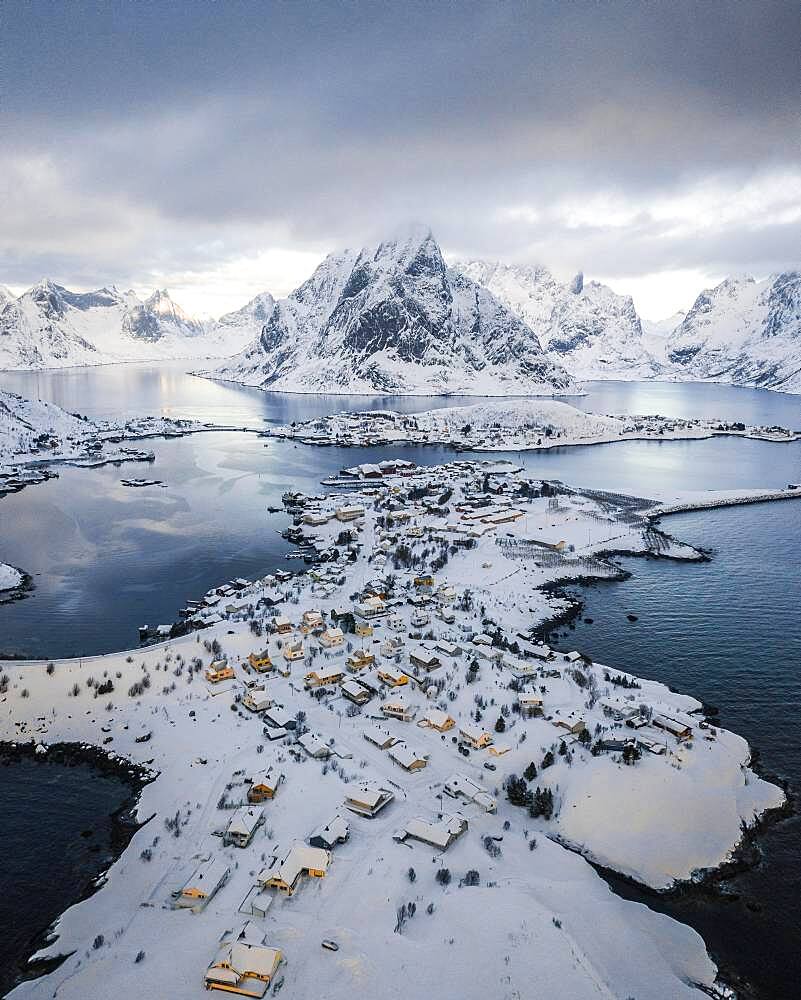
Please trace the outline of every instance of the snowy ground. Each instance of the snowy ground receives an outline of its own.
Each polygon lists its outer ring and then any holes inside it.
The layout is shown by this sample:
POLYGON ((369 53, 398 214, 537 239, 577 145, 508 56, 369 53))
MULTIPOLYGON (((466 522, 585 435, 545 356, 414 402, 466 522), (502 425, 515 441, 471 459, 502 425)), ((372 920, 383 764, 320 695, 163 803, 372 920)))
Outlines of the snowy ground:
MULTIPOLYGON (((37 742, 84 741, 153 768, 160 776, 143 790, 137 813, 146 820, 97 893, 64 914, 46 954, 72 953, 55 972, 13 991, 14 1000, 158 997, 202 997, 203 975, 222 932, 247 919, 239 909, 260 869, 341 809, 352 783, 371 779, 395 792, 395 800, 372 821, 349 814, 349 843, 335 848, 326 878, 304 880, 293 898, 276 897, 266 917, 250 917, 284 957, 282 997, 423 996, 434 988, 445 997, 482 995, 502 998, 697 997, 715 982, 715 968, 695 931, 613 894, 586 861, 567 846, 657 888, 728 859, 745 826, 784 800, 782 791, 754 775, 744 739, 701 722, 698 701, 603 666, 555 653, 543 661, 517 633, 559 610, 559 602, 536 588, 576 569, 576 559, 602 574, 601 550, 646 551, 662 545, 634 504, 617 507, 588 493, 540 497, 516 475, 486 476, 476 464, 460 463, 425 473, 432 498, 452 489, 447 516, 407 497, 420 478, 367 485, 361 495, 304 500, 304 513, 326 512, 343 503, 364 504, 364 516, 305 529, 323 550, 336 543, 339 557, 283 584, 269 577, 248 586, 242 611, 208 629, 147 649, 70 661, 1 664, 8 688, 0 697, 0 739, 37 742), (407 683, 397 690, 384 686, 358 711, 332 683, 320 698, 303 688, 307 671, 341 663, 359 647, 406 673, 407 683), (373 635, 347 635, 346 649, 326 653, 315 636, 298 631, 303 611, 352 607, 371 582, 394 602, 388 614, 371 620, 373 635), (224 847, 217 835, 231 815, 230 805, 244 801, 248 777, 270 765, 285 776, 274 800, 265 804, 266 821, 248 848, 224 847), (293 743, 297 731, 275 742, 264 737, 262 720, 241 705, 246 685, 257 680, 271 699, 332 750, 328 763, 309 758, 293 743), (232 875, 202 914, 168 909, 170 894, 209 855, 227 859, 232 875), (397 844, 391 835, 410 819, 459 810, 470 827, 445 853, 419 843, 397 844), (282 664, 286 637, 273 632, 273 612, 259 602, 269 593, 304 643, 304 656, 287 674, 255 675, 246 665, 248 653, 268 647, 274 664, 282 664), (505 783, 534 763, 528 789, 550 790, 555 812, 548 820, 506 800, 505 783), (375 720, 428 762, 424 769, 409 774, 363 737, 375 720), (482 783, 498 803, 495 815, 442 792, 454 772, 482 783), (618 751, 590 753, 597 741, 633 738, 628 716, 639 719, 635 737, 650 748, 630 767, 618 751), (472 548, 453 551, 436 567, 433 594, 412 581, 461 535, 449 523, 480 534, 472 548), (461 755, 453 738, 465 724, 487 729, 494 746, 461 755), (234 669, 235 678, 213 686, 203 678, 216 640, 234 669), (412 722, 381 718, 380 707, 399 693, 417 710, 412 722), (435 706, 450 714, 456 727, 444 734, 416 725, 435 706), (428 676, 412 665, 408 651, 421 644, 442 661, 428 676), (529 718, 516 710, 518 689, 543 698, 543 715, 529 718), (477 512, 519 510, 520 518, 488 527, 477 512), (681 740, 654 723, 664 716, 691 732, 681 740), (396 934, 397 910, 411 901, 417 911, 396 934), (496 490, 490 506, 470 507, 486 486, 496 490), (386 640, 395 635, 405 641, 399 655, 386 653, 386 640), (470 869, 479 872, 478 886, 458 885, 470 869), (453 655, 435 649, 443 639, 460 647, 453 655), (453 875, 447 887, 434 879, 441 867, 453 875), (337 954, 320 949, 327 937, 340 943, 337 954), (589 734, 583 740, 569 730, 581 721, 589 734), (485 631, 495 636, 494 646, 481 645, 485 631)), ((672 554, 691 558, 694 551, 671 542, 672 554)))
POLYGON ((19 571, 10 565, 0 562, 0 592, 13 589, 17 587, 22 583, 23 577, 19 571))

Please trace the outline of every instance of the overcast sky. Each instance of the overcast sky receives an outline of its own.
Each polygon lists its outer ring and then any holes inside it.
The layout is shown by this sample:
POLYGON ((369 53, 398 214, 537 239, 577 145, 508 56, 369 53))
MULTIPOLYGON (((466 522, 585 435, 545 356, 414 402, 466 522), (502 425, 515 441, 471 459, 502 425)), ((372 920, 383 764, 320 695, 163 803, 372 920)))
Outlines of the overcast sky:
POLYGON ((71 287, 166 287, 189 310, 215 314, 237 306, 262 289, 285 295, 331 250, 363 245, 409 220, 430 223, 446 254, 546 264, 562 277, 579 270, 632 294, 641 312, 654 319, 690 304, 699 289, 735 271, 763 275, 801 263, 801 165, 799 139, 801 7, 796 0, 629 2, 299 2, 23 2, 4 0, 0 22, 0 115, 0 281, 18 289, 47 276, 71 287))

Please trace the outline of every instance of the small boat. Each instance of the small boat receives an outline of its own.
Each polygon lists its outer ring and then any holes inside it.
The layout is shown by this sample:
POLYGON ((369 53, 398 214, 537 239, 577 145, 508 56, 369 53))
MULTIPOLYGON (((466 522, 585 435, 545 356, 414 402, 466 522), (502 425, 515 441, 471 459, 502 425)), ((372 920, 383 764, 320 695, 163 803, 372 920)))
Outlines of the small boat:
POLYGON ((339 950, 339 945, 335 941, 328 939, 324 939, 321 943, 322 947, 327 950, 335 952, 339 950))

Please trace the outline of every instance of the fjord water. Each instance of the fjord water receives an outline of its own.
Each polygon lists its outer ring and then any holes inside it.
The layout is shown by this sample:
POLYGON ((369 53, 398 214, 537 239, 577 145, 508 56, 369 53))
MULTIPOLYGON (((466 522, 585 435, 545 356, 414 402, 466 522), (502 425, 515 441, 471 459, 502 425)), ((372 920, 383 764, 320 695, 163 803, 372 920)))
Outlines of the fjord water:
MULTIPOLYGON (((156 462, 94 469, 59 469, 59 478, 0 501, 0 558, 33 574, 35 589, 31 598, 0 608, 0 652, 32 656, 89 655, 136 645, 138 625, 172 622, 187 600, 232 577, 258 575, 284 565, 288 547, 278 533, 287 522, 283 514, 269 515, 267 507, 281 507, 281 493, 292 488, 316 493, 321 479, 345 466, 384 457, 384 449, 315 449, 241 432, 223 432, 145 443, 155 452, 156 462), (163 480, 165 488, 128 489, 119 480, 136 475, 163 480)), ((173 363, 161 366, 117 366, 36 373, 0 373, 0 386, 102 420, 148 413, 200 419, 254 430, 341 409, 396 408, 412 411, 459 402, 453 399, 416 397, 382 398, 273 394, 190 376, 184 365, 173 363)), ((787 445, 728 438, 704 441, 636 442, 508 455, 535 475, 591 487, 650 495, 652 491, 708 488, 777 487, 801 478, 801 443, 787 445)), ((718 413, 725 417, 801 427, 801 400, 786 395, 705 385, 593 383, 587 395, 570 401, 601 412, 665 412, 687 415, 718 413)), ((422 464, 434 464, 455 457, 447 448, 403 447, 394 452, 422 464)))
MULTIPOLYGON (((137 624, 172 621, 186 600, 233 576, 254 576, 283 565, 287 547, 279 535, 285 515, 268 513, 288 488, 317 492, 320 479, 342 467, 383 457, 384 449, 315 449, 237 431, 149 442, 157 458, 153 465, 60 470, 59 478, 0 500, 0 558, 33 572, 36 588, 31 598, 0 608, 0 650, 39 656, 85 655, 135 645, 137 624), (121 477, 142 475, 163 480, 167 487, 130 490, 120 485, 121 477)), ((711 563, 697 564, 626 560, 633 575, 627 582, 590 587, 586 614, 594 624, 580 623, 569 641, 601 661, 663 681, 721 708, 721 723, 744 735, 761 754, 763 765, 801 788, 801 753, 796 729, 801 705, 801 599, 798 554, 801 543, 801 503, 782 502, 665 518, 664 527, 681 539, 716 550, 711 563), (635 624, 626 620, 628 610, 640 616, 635 624)), ((179 364, 0 375, 0 386, 100 419, 152 413, 194 418, 254 429, 344 409, 395 408, 412 411, 476 400, 277 395, 194 378, 179 364)), ((698 928, 721 962, 760 986, 763 997, 798 996, 801 931, 801 822, 795 818, 770 829, 761 840, 766 856, 759 869, 737 877, 731 885, 761 913, 740 902, 724 903, 696 896, 654 904, 698 928)), ((732 438, 695 442, 636 442, 508 455, 535 475, 585 486, 649 496, 658 491, 782 486, 801 479, 801 443, 783 445, 732 438)), ((572 404, 602 413, 662 413, 801 427, 801 398, 782 394, 709 385, 594 383, 572 404)), ((396 454, 432 465, 456 457, 448 448, 398 448, 396 454)), ((50 801, 55 815, 61 807, 57 796, 50 801)))
POLYGON ((111 817, 129 798, 130 788, 114 777, 104 775, 87 765, 73 765, 24 759, 0 766, 0 799, 2 803, 4 864, 0 868, 0 995, 4 997, 24 967, 24 957, 30 952, 36 938, 90 887, 93 879, 106 870, 118 852, 118 834, 111 817))

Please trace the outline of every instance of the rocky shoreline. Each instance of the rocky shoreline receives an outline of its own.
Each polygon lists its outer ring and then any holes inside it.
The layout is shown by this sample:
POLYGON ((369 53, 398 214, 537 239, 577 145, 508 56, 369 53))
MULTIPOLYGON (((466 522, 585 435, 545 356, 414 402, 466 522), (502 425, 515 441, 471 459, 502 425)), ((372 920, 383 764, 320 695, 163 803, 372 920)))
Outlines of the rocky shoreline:
MULTIPOLYGON (((128 794, 122 805, 109 816, 111 823, 110 859, 106 871, 123 855, 135 833, 148 822, 150 818, 140 821, 135 816, 142 789, 159 776, 146 768, 89 743, 58 743, 47 745, 30 742, 0 741, 0 767, 12 767, 23 760, 43 765, 54 764, 69 767, 86 766, 98 773, 116 780, 128 788, 128 794)), ((37 932, 31 939, 23 954, 19 954, 8 988, 12 988, 24 981, 45 976, 59 967, 70 953, 39 959, 32 957, 58 939, 57 926, 67 908, 51 924, 37 932)), ((82 888, 69 905, 73 906, 91 897, 105 882, 105 870, 96 875, 87 876, 82 888)))
POLYGON ((2 590, 0 590, 0 606, 12 603, 29 597, 35 586, 32 576, 22 569, 18 567, 12 567, 21 575, 21 579, 20 583, 13 587, 2 590))
MULTIPOLYGON (((762 766, 759 750, 752 746, 749 765, 759 777, 782 788, 785 794, 783 805, 764 811, 753 824, 743 827, 742 836, 731 852, 731 856, 716 867, 702 870, 666 889, 655 889, 631 876, 600 864, 584 850, 557 837, 559 843, 583 857, 604 880, 615 894, 632 901, 640 902, 658 912, 687 923, 687 915, 676 905, 684 900, 714 904, 739 902, 742 896, 736 891, 723 891, 724 884, 739 875, 757 868, 763 859, 759 841, 768 829, 799 814, 799 797, 787 778, 776 774, 762 766)), ((566 587, 594 585, 603 582, 619 582, 632 578, 632 572, 612 562, 619 570, 618 574, 606 578, 592 577, 569 577, 544 584, 539 590, 569 604, 565 610, 546 619, 532 633, 538 640, 549 644, 557 638, 551 634, 563 626, 570 626, 583 612, 587 602, 566 587)), ((711 946, 705 937, 707 949, 718 967, 720 981, 733 990, 738 1000, 773 1000, 737 972, 732 957, 711 946)), ((669 559, 677 558, 658 552, 610 551, 598 554, 610 560, 616 556, 669 559)), ((719 726, 719 708, 703 702, 699 712, 719 726)), ((699 548, 699 561, 711 561, 711 553, 699 548)), ((759 912, 761 906, 745 899, 744 905, 753 912, 759 912)))

